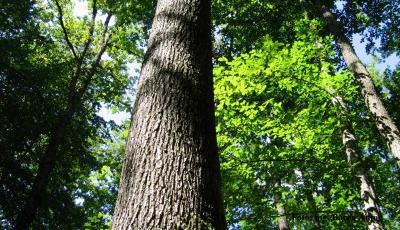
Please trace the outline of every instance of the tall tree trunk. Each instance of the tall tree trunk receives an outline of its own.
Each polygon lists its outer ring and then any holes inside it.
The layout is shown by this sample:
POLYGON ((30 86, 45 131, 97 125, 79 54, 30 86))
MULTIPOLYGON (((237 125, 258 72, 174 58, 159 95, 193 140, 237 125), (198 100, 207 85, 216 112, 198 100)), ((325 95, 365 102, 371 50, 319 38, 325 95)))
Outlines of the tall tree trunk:
MULTIPOLYGON (((286 215, 286 211, 283 204, 281 202, 281 194, 279 191, 275 191, 273 195, 273 200, 277 210, 279 216, 278 218, 278 222, 279 230, 289 230, 289 223, 286 215)), ((281 185, 280 181, 275 184, 276 189, 281 187, 281 185)))
POLYGON ((70 123, 77 106, 78 106, 80 99, 76 95, 72 95, 69 101, 68 105, 67 110, 58 120, 54 128, 51 132, 49 137, 49 141, 47 145, 44 153, 40 160, 37 174, 36 174, 31 190, 26 199, 26 201, 23 207, 19 212, 16 219, 14 229, 19 230, 23 230, 28 229, 30 225, 33 221, 36 215, 36 213, 46 192, 46 188, 50 179, 50 175, 54 168, 57 160, 57 155, 60 146, 65 138, 65 131, 67 127, 70 123))
POLYGON ((76 64, 69 83, 69 93, 66 108, 58 118, 56 123, 49 136, 49 140, 44 153, 39 162, 39 167, 30 192, 27 197, 24 205, 18 213, 15 223, 14 229, 19 230, 23 230, 28 229, 35 217, 36 213, 40 206, 42 199, 46 192, 46 188, 49 182, 51 173, 56 165, 59 149, 65 138, 65 132, 78 108, 81 102, 83 96, 87 90, 97 70, 100 66, 102 56, 110 43, 112 34, 109 30, 109 23, 113 14, 108 13, 104 23, 99 50, 94 57, 93 60, 89 60, 90 64, 88 68, 83 69, 83 65, 86 58, 88 58, 87 53, 92 43, 97 11, 96 0, 93 1, 92 12, 92 22, 89 31, 89 36, 84 45, 83 51, 78 55, 68 36, 63 19, 63 12, 61 6, 57 0, 55 0, 58 12, 59 23, 63 30, 64 37, 75 59, 76 64), (80 79, 80 85, 77 84, 80 79))
POLYGON ((364 98, 365 103, 373 116, 377 127, 380 133, 384 138, 390 151, 393 155, 399 167, 400 167, 400 133, 398 128, 388 113, 375 89, 374 85, 366 68, 362 63, 356 54, 349 40, 344 33, 341 25, 336 21, 336 17, 330 12, 328 7, 319 4, 323 19, 326 21, 330 31, 334 36, 336 41, 340 48, 343 57, 347 66, 354 74, 361 86, 362 90, 361 92, 364 98))
POLYGON ((360 190, 361 198, 363 201, 363 207, 365 215, 368 220, 368 230, 380 230, 384 229, 382 218, 377 199, 375 193, 373 184, 368 174, 368 169, 366 169, 361 153, 357 145, 357 141, 352 128, 351 123, 346 121, 347 107, 343 99, 338 95, 331 100, 335 103, 339 105, 341 109, 341 115, 346 124, 343 133, 342 138, 343 144, 346 149, 346 155, 348 164, 351 166, 356 177, 358 177, 360 182, 360 190))
POLYGON ((210 0, 159 0, 141 73, 125 157, 117 202, 113 220, 113 229, 226 229, 220 187, 220 175, 217 151, 214 115, 211 52, 211 31, 210 0))
POLYGON ((65 138, 65 132, 78 108, 81 102, 82 98, 88 87, 98 67, 99 67, 101 58, 105 51, 110 41, 111 34, 106 37, 107 30, 105 30, 102 43, 100 50, 95 57, 90 68, 86 72, 83 76, 83 81, 81 87, 76 87, 76 81, 80 75, 82 62, 75 67, 75 72, 70 83, 70 88, 67 108, 61 114, 56 124, 50 133, 49 142, 43 155, 40 160, 38 171, 35 177, 31 190, 26 199, 26 201, 22 209, 17 216, 14 229, 19 230, 27 229, 34 220, 36 213, 40 206, 41 200, 45 194, 48 183, 50 179, 50 176, 57 162, 58 153, 59 149, 65 138))
POLYGON ((15 224, 14 229, 19 230, 23 230, 28 229, 30 225, 33 221, 46 189, 50 176, 51 172, 55 165, 57 154, 58 149, 64 138, 64 135, 67 122, 60 124, 56 129, 51 132, 48 145, 44 154, 41 159, 39 164, 39 168, 30 192, 22 209, 18 214, 15 224))

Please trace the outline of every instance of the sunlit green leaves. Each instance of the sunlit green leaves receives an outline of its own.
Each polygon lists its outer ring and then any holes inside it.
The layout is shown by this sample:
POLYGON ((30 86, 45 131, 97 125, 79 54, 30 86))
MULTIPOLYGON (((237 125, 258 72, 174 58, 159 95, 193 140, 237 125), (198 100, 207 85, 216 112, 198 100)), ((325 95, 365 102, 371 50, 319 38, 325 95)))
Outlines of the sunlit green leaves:
MULTIPOLYGON (((279 181, 285 185, 283 190, 277 190, 284 198, 286 207, 288 212, 298 211, 301 200, 309 201, 310 194, 318 192, 318 183, 331 183, 328 177, 326 181, 317 175, 329 175, 338 174, 337 168, 345 167, 344 154, 338 154, 342 149, 333 135, 340 135, 340 123, 335 106, 331 102, 333 88, 341 92, 348 88, 346 98, 352 98, 357 91, 351 89, 355 87, 350 74, 346 71, 335 72, 335 67, 331 58, 333 48, 330 44, 330 37, 322 38, 316 35, 321 25, 317 22, 306 18, 297 23, 295 28, 297 40, 291 45, 285 45, 266 37, 261 41, 260 48, 239 56, 230 61, 224 58, 219 59, 220 65, 214 68, 218 142, 221 149, 222 169, 227 198, 229 223, 243 227, 248 226, 267 226, 272 219, 262 215, 274 209, 271 186, 279 181), (251 215, 255 215, 253 219, 242 220, 236 209, 244 209, 251 215), (269 204, 261 204, 260 200, 269 201, 269 204), (317 187, 313 189, 306 188, 310 184, 317 187), (237 192, 243 195, 236 197, 237 192), (303 175, 298 178, 297 173, 303 175)), ((343 203, 340 199, 347 201, 345 194, 336 195, 339 203, 326 203, 327 199, 337 199, 333 197, 327 198, 321 193, 316 196, 315 201, 321 209, 344 210, 350 203, 343 203)), ((302 210, 306 212, 312 208, 305 205, 302 210)), ((338 185, 346 182, 338 180, 338 185)))

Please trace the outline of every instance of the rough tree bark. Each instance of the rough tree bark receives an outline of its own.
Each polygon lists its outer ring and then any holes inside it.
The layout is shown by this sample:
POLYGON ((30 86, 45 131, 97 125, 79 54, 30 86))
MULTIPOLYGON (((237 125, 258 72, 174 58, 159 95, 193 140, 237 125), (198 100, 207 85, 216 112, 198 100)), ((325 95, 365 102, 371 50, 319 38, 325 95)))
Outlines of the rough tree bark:
POLYGON ((113 219, 113 229, 226 229, 224 218, 220 188, 220 176, 216 140, 214 114, 211 51, 211 35, 210 0, 159 0, 140 77, 136 101, 133 110, 132 122, 126 150, 118 198, 113 219))
MULTIPOLYGON (((278 191, 273 194, 273 201, 275 205, 279 216, 278 219, 278 224, 279 230, 289 230, 289 223, 286 215, 286 211, 283 204, 281 202, 281 193, 278 191)), ((280 188, 281 186, 281 184, 279 180, 275 185, 276 188, 280 188)))
POLYGON ((373 82, 366 68, 360 60, 354 50, 349 40, 344 33, 341 25, 339 25, 334 14, 330 12, 328 7, 318 4, 318 6, 321 10, 323 19, 325 20, 331 33, 333 34, 348 68, 353 72, 362 89, 361 92, 367 107, 373 116, 377 127, 381 135, 383 136, 390 151, 393 155, 399 167, 400 167, 400 133, 398 128, 388 113, 375 89, 373 82))
POLYGON ((382 220, 382 216, 379 207, 377 198, 375 194, 373 183, 369 176, 368 171, 363 160, 361 153, 357 145, 357 140, 354 134, 352 126, 350 122, 346 121, 347 113, 347 107, 344 101, 338 94, 336 97, 332 98, 333 104, 338 104, 341 110, 341 118, 345 121, 345 125, 342 137, 343 144, 345 147, 346 155, 348 164, 351 166, 355 176, 359 178, 360 186, 360 194, 363 201, 363 207, 364 213, 368 222, 368 230, 383 230, 384 226, 382 220))

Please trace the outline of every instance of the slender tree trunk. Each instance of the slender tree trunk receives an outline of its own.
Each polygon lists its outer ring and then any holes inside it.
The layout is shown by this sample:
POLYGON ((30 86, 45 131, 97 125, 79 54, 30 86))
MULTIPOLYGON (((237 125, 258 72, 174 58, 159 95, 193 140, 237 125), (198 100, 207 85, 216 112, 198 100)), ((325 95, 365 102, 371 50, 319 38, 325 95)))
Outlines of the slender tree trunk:
POLYGON ((51 132, 49 138, 49 142, 41 159, 40 159, 38 171, 36 175, 30 192, 27 197, 26 202, 22 209, 17 216, 14 229, 19 230, 27 229, 34 220, 36 213, 40 206, 43 196, 46 192, 46 188, 50 179, 51 173, 56 165, 59 149, 65 138, 65 132, 78 108, 81 102, 82 98, 88 87, 98 67, 99 67, 101 58, 107 47, 111 34, 107 38, 103 37, 102 45, 99 52, 94 59, 91 66, 83 76, 84 78, 81 87, 76 87, 76 81, 80 75, 81 69, 81 64, 78 64, 75 68, 75 72, 71 81, 70 89, 67 108, 66 109, 59 118, 58 121, 51 132))
MULTIPOLYGON (((368 220, 368 230, 380 230, 384 229, 382 218, 377 199, 375 193, 373 184, 370 178, 369 179, 368 171, 365 166, 361 153, 357 145, 357 141, 350 123, 346 121, 346 126, 343 132, 342 138, 343 144, 346 149, 346 155, 348 164, 353 168, 353 171, 356 177, 358 177, 360 182, 360 192, 364 207, 363 207, 365 215, 368 220)), ((340 106, 341 110, 341 114, 345 121, 347 112, 347 107, 341 96, 337 96, 331 100, 340 106)))
POLYGON ((72 101, 71 99, 71 104, 69 104, 68 111, 60 118, 55 127, 51 132, 49 138, 49 142, 43 155, 41 159, 40 159, 38 171, 36 175, 30 192, 22 209, 18 214, 15 224, 14 229, 19 230, 23 230, 28 229, 30 225, 33 221, 36 215, 36 213, 46 192, 46 188, 50 178, 50 175, 55 166, 57 159, 57 155, 59 148, 63 141, 65 137, 65 131, 70 122, 76 107, 79 101, 72 101))
MULTIPOLYGON (((299 178, 300 176, 300 181, 303 181, 305 186, 305 197, 307 201, 308 206, 311 210, 312 217, 311 215, 313 227, 312 229, 317 230, 321 229, 321 224, 319 219, 319 215, 316 203, 315 204, 315 200, 312 194, 312 190, 313 186, 310 180, 304 177, 304 174, 302 170, 298 169, 297 169, 300 173, 299 178)), ((295 173, 296 175, 296 170, 295 173)))
POLYGON ((48 183, 51 171, 54 167, 56 159, 56 153, 63 139, 65 127, 65 125, 59 127, 54 131, 51 134, 48 146, 45 153, 40 161, 39 168, 37 175, 34 182, 30 193, 23 208, 19 213, 16 220, 14 229, 21 230, 28 229, 30 225, 33 221, 37 211, 42 199, 45 192, 45 189, 48 183))
POLYGON ((321 228, 321 224, 319 219, 319 215, 318 208, 316 204, 315 200, 313 196, 312 191, 313 186, 310 180, 309 179, 304 177, 304 175, 303 171, 299 170, 302 181, 304 181, 305 189, 305 194, 308 206, 310 208, 312 216, 312 221, 313 227, 312 229, 316 230, 320 230, 321 228))
POLYGON ((159 0, 139 81, 137 97, 133 111, 132 124, 126 150, 118 198, 113 219, 113 229, 226 229, 220 187, 220 176, 216 140, 213 98, 211 51, 211 24, 209 0, 159 0))
MULTIPOLYGON (((273 196, 273 200, 277 210, 279 216, 278 221, 279 230, 289 230, 289 223, 286 215, 286 211, 283 204, 281 202, 281 196, 280 192, 275 192, 273 196)), ((278 182, 275 185, 276 188, 280 188, 282 183, 278 182)))
MULTIPOLYGON (((312 211, 312 222, 314 226, 313 227, 314 230, 319 230, 321 229, 321 225, 319 217, 319 215, 316 203, 314 198, 311 192, 310 191, 306 191, 306 195, 307 201, 312 211)), ((306 184, 308 188, 311 184, 309 183, 306 183, 306 184)))
POLYGON ((87 57, 87 52, 92 43, 97 11, 96 0, 93 1, 92 18, 92 23, 89 29, 89 37, 85 42, 83 52, 78 55, 68 36, 63 20, 63 13, 59 2, 55 0, 58 11, 58 17, 60 25, 63 29, 64 37, 75 59, 76 63, 69 85, 69 94, 66 109, 62 112, 57 121, 49 136, 49 142, 44 153, 39 162, 39 167, 30 192, 27 197, 24 205, 18 213, 15 223, 14 229, 19 230, 23 230, 28 229, 30 225, 33 221, 43 198, 46 192, 46 188, 50 179, 50 176, 57 162, 58 152, 65 138, 65 132, 78 108, 81 102, 83 96, 87 90, 90 84, 92 79, 100 65, 102 56, 110 43, 112 34, 109 30, 109 24, 112 14, 108 13, 104 23, 99 50, 91 61, 90 67, 84 70, 82 65, 87 57), (81 80, 79 85, 76 83, 81 80))
POLYGON ((335 16, 331 13, 327 7, 323 5, 319 5, 324 19, 326 21, 330 31, 334 36, 336 41, 340 48, 343 57, 347 66, 354 74, 361 86, 362 90, 361 92, 364 98, 365 103, 373 116, 377 127, 380 133, 384 138, 390 151, 393 155, 398 165, 400 166, 400 133, 398 128, 389 115, 377 93, 368 71, 356 54, 349 40, 344 33, 342 27, 338 23, 335 16))

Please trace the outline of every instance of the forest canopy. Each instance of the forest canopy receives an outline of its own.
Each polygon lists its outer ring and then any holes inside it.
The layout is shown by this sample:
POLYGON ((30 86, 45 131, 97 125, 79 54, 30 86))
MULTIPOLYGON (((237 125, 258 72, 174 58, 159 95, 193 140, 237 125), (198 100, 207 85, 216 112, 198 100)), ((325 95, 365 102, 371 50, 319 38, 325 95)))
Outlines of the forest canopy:
POLYGON ((393 0, 296 1, 194 0, 122 1, 100 0, 0 0, 0 229, 123 229, 128 226, 138 229, 205 229, 400 229, 400 58, 400 2, 393 0))

